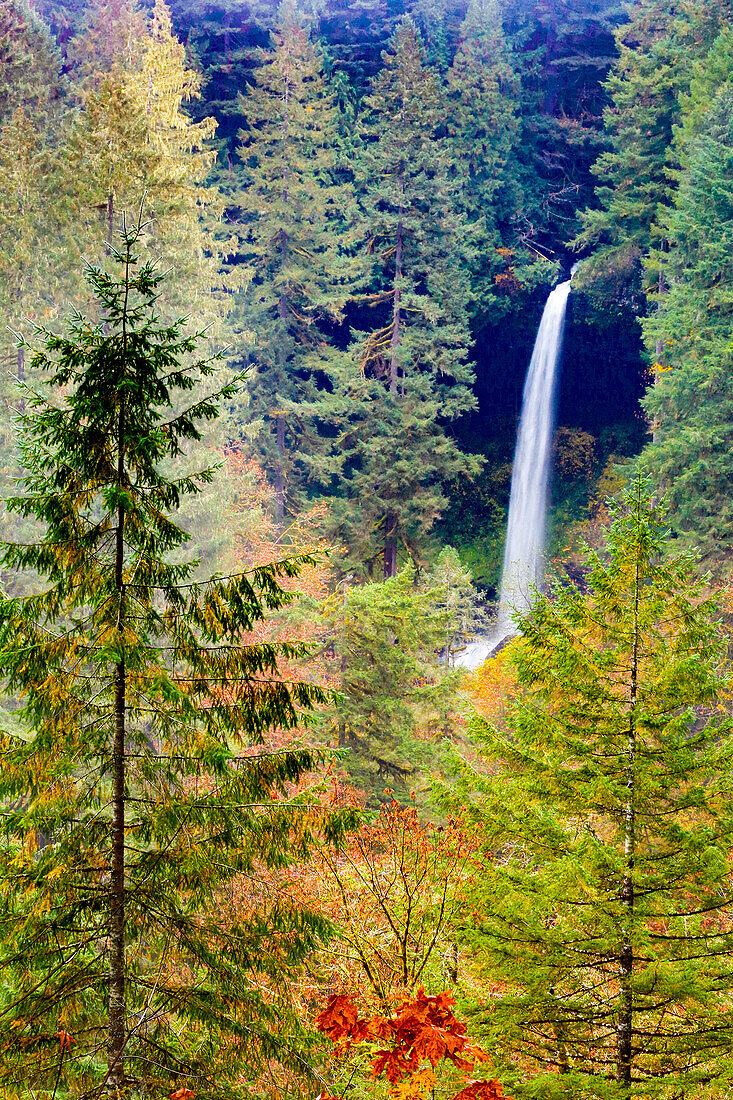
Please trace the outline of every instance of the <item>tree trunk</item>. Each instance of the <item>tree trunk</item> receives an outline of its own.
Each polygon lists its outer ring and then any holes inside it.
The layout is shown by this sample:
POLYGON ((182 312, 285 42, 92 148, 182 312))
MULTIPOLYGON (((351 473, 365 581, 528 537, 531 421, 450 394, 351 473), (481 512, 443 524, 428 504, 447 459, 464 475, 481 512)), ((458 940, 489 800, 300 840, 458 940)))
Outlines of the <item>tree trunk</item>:
POLYGON ((457 984, 459 976, 458 957, 458 950, 457 941, 452 941, 451 952, 449 967, 449 979, 452 984, 457 984))
MULTIPOLYGON (((24 348, 20 346, 17 350, 17 366, 16 373, 17 381, 21 386, 25 380, 25 365, 24 348)), ((21 390, 18 401, 18 408, 21 413, 25 412, 26 402, 21 390)))
MULTIPOLYGON (((23 315, 23 294, 22 290, 24 275, 24 270, 22 262, 17 265, 17 278, 15 299, 17 304, 17 313, 19 317, 23 315)), ((17 348, 16 375, 17 381, 20 387, 25 381, 25 349, 21 346, 17 348)), ((21 413, 25 412, 26 403, 22 391, 19 392, 18 408, 21 413)))
POLYGON ((124 1052, 126 1025, 125 982, 125 847, 125 790, 125 664, 123 659, 117 664, 115 691, 115 726, 113 752, 113 810, 110 921, 110 977, 109 1000, 108 1073, 108 1088, 112 1093, 123 1088, 125 1074, 124 1052))
MULTIPOLYGON (((112 761, 113 792, 112 797, 112 837, 109 925, 110 959, 108 1058, 107 1089, 113 1094, 122 1090, 125 1078, 126 1008, 125 966, 125 780, 126 686, 126 673, 124 652, 117 662, 115 673, 114 730, 112 761)), ((120 628, 123 611, 121 606, 124 599, 124 532, 125 514, 124 507, 121 502, 118 506, 118 520, 115 538, 115 588, 120 608, 120 628)), ((120 490, 124 480, 124 451, 125 417, 124 389, 120 386, 118 425, 117 483, 120 490)), ((126 351, 126 327, 123 319, 122 338, 123 370, 126 351)))
POLYGON ((384 565, 384 579, 387 579, 395 575, 397 570, 397 519, 393 511, 388 511, 385 517, 384 565))
POLYGON ((624 871, 619 897, 623 910, 622 942, 619 953, 619 1003, 617 1029, 616 1078, 628 1093, 631 1087, 633 1051, 632 1047, 633 1029, 633 991, 631 986, 634 959, 632 933, 634 906, 634 886, 633 877, 635 854, 635 785, 636 707, 638 692, 639 652, 639 597, 641 580, 639 562, 637 557, 634 597, 634 625, 631 666, 630 712, 627 747, 626 783, 627 790, 624 833, 624 871))
POLYGON ((113 194, 110 192, 108 196, 107 207, 107 236, 106 243, 107 253, 110 254, 112 249, 114 218, 114 207, 113 194))
MULTIPOLYGON (((554 1032, 557 1043, 557 1067, 560 1074, 566 1074, 570 1072, 570 1067, 567 1052, 567 1028, 565 1023, 557 1023, 554 1027, 554 1032)), ((556 995, 556 991, 554 987, 550 987, 549 992, 555 1001, 556 1011, 563 1012, 562 1005, 556 995)))
MULTIPOLYGON (((402 273, 403 239, 403 224, 400 218, 397 227, 395 254, 395 276, 393 298, 393 326, 389 366, 389 388, 391 394, 398 395, 398 351, 401 333, 401 289, 399 283, 402 273)), ((387 579, 395 575, 397 570, 397 517, 390 509, 385 516, 384 567, 384 578, 387 579)))
MULTIPOLYGON (((275 475, 276 503, 276 520, 279 525, 283 522, 285 513, 285 476, 284 472, 285 456, 285 425, 283 412, 278 409, 277 416, 276 441, 278 457, 275 475)), ((287 321, 288 311, 288 302, 286 289, 282 285, 278 301, 278 318, 283 322, 287 321)), ((280 231, 280 248, 282 266, 284 270, 287 260, 288 243, 286 231, 283 227, 280 231)), ((277 355, 281 371, 285 373, 287 366, 283 352, 278 350, 277 355)), ((283 201, 287 199, 287 191, 286 186, 287 172, 286 168, 284 177, 283 192, 283 201)))
POLYGON ((276 503, 276 519, 278 524, 282 523, 285 513, 285 475, 284 471, 285 459, 285 425, 283 413, 278 411, 277 418, 276 436, 278 459, 275 473, 276 503))
MULTIPOLYGON (((278 316, 281 321, 287 320, 288 314, 288 304, 286 287, 282 284, 278 300, 278 316)), ((288 251, 288 246, 287 233, 283 227, 280 231, 280 251, 282 268, 284 269, 287 263, 288 251)), ((287 197, 287 193, 284 189, 283 194, 284 201, 287 197)))
POLYGON ((389 375, 389 387, 391 393, 396 393, 398 388, 398 358, 397 354, 400 342, 401 328, 401 288, 399 283, 402 273, 403 233, 403 225, 401 219, 397 226, 397 231, 395 255, 395 277, 393 297, 393 328, 391 341, 389 375))
MULTIPOLYGON (((282 197, 283 208, 287 207, 289 176, 289 168, 287 152, 288 144, 289 122, 290 74, 288 69, 284 75, 285 80, 283 97, 284 107, 284 112, 282 128, 283 162, 282 197)), ((285 272, 288 254, 288 244, 287 233, 284 227, 281 227, 279 236, 280 240, 280 250, 281 270, 285 272)), ((285 287, 283 282, 278 304, 278 312, 281 320, 285 320, 288 312, 288 306, 285 287)))
MULTIPOLYGON (((658 276, 658 289, 657 312, 661 311, 664 292, 664 282, 661 259, 658 276)), ((660 365, 663 348, 663 343, 660 337, 657 341, 655 351, 656 359, 656 363, 660 365)), ((657 424, 654 420, 651 425, 652 431, 652 442, 656 443, 658 440, 657 424)), ((655 369, 652 384, 656 385, 658 372, 655 369)))
MULTIPOLYGON (((346 647, 347 609, 348 605, 347 600, 347 590, 348 582, 345 578, 343 583, 342 612, 343 610, 342 625, 342 632, 340 666, 340 687, 342 694, 346 695, 347 666, 346 647)), ((341 748, 347 745, 347 730, 345 721, 342 716, 339 721, 338 743, 341 748)))

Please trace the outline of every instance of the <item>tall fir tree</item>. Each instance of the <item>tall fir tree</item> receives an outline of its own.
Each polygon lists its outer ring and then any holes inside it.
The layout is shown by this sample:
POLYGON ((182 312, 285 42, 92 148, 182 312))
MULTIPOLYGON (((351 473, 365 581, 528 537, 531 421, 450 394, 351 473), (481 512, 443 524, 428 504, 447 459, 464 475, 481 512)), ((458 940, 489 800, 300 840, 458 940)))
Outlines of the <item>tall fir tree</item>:
POLYGON ((675 524, 682 533, 700 545, 709 562, 728 563, 733 553, 730 530, 733 483, 731 448, 733 441, 733 391, 730 384, 733 319, 731 252, 733 245, 733 211, 729 183, 733 162, 733 128, 730 121, 733 102, 733 36, 728 29, 721 34, 709 56, 695 71, 678 149, 682 164, 674 206, 662 227, 670 243, 666 263, 670 287, 658 310, 645 321, 645 338, 654 361, 655 383, 644 401, 654 429, 654 440, 645 453, 656 477, 669 490, 675 524))
POLYGON ((324 715, 324 729, 348 753, 344 765, 360 791, 367 795, 370 807, 383 801, 385 786, 393 790, 399 800, 408 801, 410 791, 424 787, 420 774, 434 755, 430 734, 441 734, 456 686, 456 678, 437 656, 455 617, 443 601, 444 593, 432 577, 419 579, 410 563, 393 578, 354 585, 344 581, 324 607, 326 632, 338 669, 339 696, 324 715))
POLYGON ((453 168, 462 206, 466 213, 465 242, 471 241, 471 249, 466 249, 472 271, 472 296, 475 310, 487 311, 490 307, 495 274, 502 268, 500 247, 514 242, 517 217, 522 204, 517 178, 518 170, 514 153, 519 131, 520 87, 502 25, 501 10, 497 0, 471 0, 461 31, 457 49, 447 76, 448 122, 451 134, 453 168))
POLYGON ((92 0, 84 11, 76 34, 66 48, 66 57, 72 68, 72 78, 78 89, 86 89, 90 86, 96 86, 120 64, 129 72, 134 71, 140 64, 148 29, 146 15, 137 0, 92 0))
POLYGON ((593 170, 598 180, 593 207, 582 214, 583 227, 574 244, 577 248, 594 248, 580 278, 604 300, 628 295, 628 290, 640 289, 648 302, 657 304, 667 291, 666 265, 668 241, 664 223, 674 200, 681 151, 675 134, 682 120, 681 102, 689 92, 694 60, 704 59, 731 13, 728 0, 716 0, 700 5, 678 0, 671 5, 652 0, 642 0, 629 8, 629 19, 615 32, 619 56, 605 85, 611 101, 604 115, 610 147, 600 155, 593 170))
POLYGON ((266 29, 260 29, 260 5, 243 4, 240 0, 218 0, 202 6, 197 0, 173 0, 170 6, 174 26, 181 40, 185 42, 189 57, 195 58, 199 71, 205 75, 204 95, 201 100, 190 103, 188 109, 195 120, 213 114, 218 123, 216 137, 219 165, 230 169, 236 158, 237 134, 242 124, 241 92, 250 82, 256 65, 255 44, 263 45, 275 19, 277 6, 267 3, 266 29))
POLYGON ((358 333, 348 351, 321 357, 320 367, 329 380, 318 395, 312 410, 333 442, 329 453, 313 458, 314 475, 341 495, 339 534, 361 569, 370 569, 381 555, 385 578, 396 574, 399 553, 417 554, 445 504, 444 486, 477 470, 477 462, 462 453, 445 426, 473 407, 472 370, 468 363, 467 270, 462 248, 463 218, 447 170, 448 150, 440 132, 446 117, 435 74, 424 65, 421 42, 415 25, 408 17, 400 25, 365 104, 361 125, 363 145, 358 181, 371 265, 366 293, 357 298, 359 327, 369 324, 369 331, 358 333))
POLYGON ((73 34, 80 16, 82 13, 76 0, 31 0, 31 5, 34 10, 50 29, 57 41, 66 42, 73 34))
MULTIPOLYGON (((0 341, 6 354, 10 354, 8 326, 17 329, 25 312, 38 318, 44 298, 46 306, 52 299, 49 272, 52 265, 48 241, 54 229, 54 211, 59 205, 54 192, 58 186, 57 169, 52 152, 63 112, 63 84, 60 52, 55 48, 49 30, 23 0, 5 0, 0 6, 0 216, 2 222, 0 250, 0 317, 3 335, 0 341)), ((23 374, 21 349, 16 356, 19 374, 23 374)))
POLYGON ((39 330, 34 359, 45 385, 31 394, 22 421, 28 474, 12 507, 45 527, 39 540, 2 548, 5 568, 36 571, 42 579, 32 597, 0 600, 0 670, 14 715, 4 718, 0 783, 6 853, 0 884, 0 949, 2 961, 0 1082, 6 1097, 148 1094, 149 1090, 229 1100, 251 1096, 248 1084, 263 1064, 303 1067, 298 1025, 275 994, 323 930, 323 923, 286 897, 245 916, 229 903, 242 877, 289 863, 306 853, 315 827, 337 834, 337 822, 291 804, 292 785, 315 761, 307 747, 269 748, 266 739, 296 726, 299 707, 326 701, 322 692, 303 683, 285 683, 278 674, 278 657, 295 655, 292 646, 263 644, 247 636, 264 616, 288 599, 277 578, 297 574, 298 564, 286 561, 198 584, 191 579, 196 564, 180 556, 187 537, 171 517, 171 509, 211 479, 210 469, 173 478, 163 472, 232 395, 235 384, 187 400, 198 379, 210 377, 216 364, 194 359, 201 334, 185 335, 183 322, 164 325, 156 314, 163 278, 150 264, 135 265, 138 231, 123 233, 119 276, 93 267, 88 276, 105 321, 100 324, 77 314, 63 336, 39 330))
MULTIPOLYGON (((222 282, 219 273, 217 248, 207 219, 217 217, 221 209, 218 192, 205 184, 215 153, 211 141, 216 125, 214 118, 193 122, 185 112, 185 101, 200 95, 201 78, 186 65, 184 48, 172 32, 170 15, 164 0, 156 0, 146 33, 128 52, 123 31, 136 8, 124 5, 120 33, 111 36, 124 49, 111 61, 100 57, 100 73, 88 75, 83 88, 83 106, 65 143, 64 158, 67 168, 67 189, 77 210, 80 250, 84 256, 99 256, 110 241, 120 214, 136 212, 144 199, 148 247, 177 272, 175 292, 171 297, 171 311, 189 311, 202 322, 217 324, 222 311, 215 303, 222 282)), ((86 29, 94 39, 94 23, 86 29)))
POLYGON ((216 130, 216 120, 210 116, 194 122, 187 110, 187 104, 201 97, 202 76, 186 63, 186 50, 173 32, 169 10, 164 0, 155 0, 140 66, 131 71, 125 86, 133 103, 144 115, 146 123, 146 142, 154 157, 153 176, 147 181, 146 200, 157 238, 156 247, 167 263, 175 268, 177 282, 183 286, 179 307, 203 320, 221 334, 222 301, 229 291, 219 272, 221 256, 213 230, 222 210, 221 195, 208 179, 215 156, 212 140, 216 130))
POLYGON ((457 28, 456 23, 460 17, 455 5, 449 3, 445 0, 415 0, 410 6, 410 15, 415 21, 420 32, 424 47, 426 62, 438 72, 445 74, 449 68, 453 42, 457 28))
POLYGON ((5 415, 0 430, 0 479, 3 489, 18 471, 11 412, 18 400, 12 381, 24 381, 27 370, 24 351, 14 336, 26 318, 48 320, 65 279, 59 248, 64 235, 63 223, 68 214, 60 195, 60 163, 54 149, 68 113, 60 55, 46 26, 23 0, 8 0, 0 6, 0 372, 0 403, 5 415))
POLYGON ((23 108, 28 116, 37 121, 39 114, 43 114, 50 100, 56 99, 62 94, 61 57, 47 26, 25 0, 3 0, 0 4, 0 120, 5 120, 18 108, 23 108))
MULTIPOLYGON (((604 266, 621 273, 624 284, 641 279, 643 259, 648 258, 654 244, 654 225, 672 199, 673 184, 669 174, 673 133, 679 118, 679 96, 688 79, 687 56, 679 36, 680 6, 645 0, 630 9, 630 19, 615 33, 619 56, 606 85, 611 102, 605 112, 605 124, 610 136, 610 148, 601 153, 593 170, 599 181, 595 194, 597 206, 582 215, 583 228, 576 241, 578 247, 594 246, 590 276, 603 271, 604 266)), ((657 290, 660 271, 648 273, 657 290)))
POLYGON ((388 47, 398 22, 405 13, 405 0, 325 0, 321 11, 320 26, 339 69, 346 73, 350 84, 358 101, 367 93, 371 81, 378 73, 382 51, 388 47))
MULTIPOLYGON (((40 129, 21 107, 0 128, 0 317, 3 323, 3 334, 0 344, 5 372, 9 367, 17 382, 25 381, 25 353, 13 335, 27 318, 37 321, 53 309, 56 275, 53 251, 47 246, 59 215, 56 191, 59 177, 53 158, 40 129)), ((0 388, 6 404, 12 398, 4 383, 0 388)))
POLYGON ((733 744, 725 664, 726 639, 718 624, 718 608, 696 576, 692 554, 669 554, 669 528, 663 506, 651 502, 648 483, 637 473, 612 511, 603 551, 589 554, 583 587, 560 580, 519 621, 521 634, 512 658, 519 684, 506 726, 496 728, 479 719, 472 724, 486 766, 477 768, 456 758, 462 804, 480 820, 485 860, 467 895, 466 941, 492 994, 478 1010, 486 1049, 495 1051, 491 1070, 519 1096, 660 1097, 684 1093, 711 1097, 727 1090, 732 1073, 731 854, 733 819, 728 792, 733 744))
POLYGON ((281 520, 298 489, 297 462, 299 454, 314 449, 316 437, 298 407, 315 393, 318 382, 306 361, 307 354, 323 339, 317 322, 338 319, 349 287, 349 274, 345 260, 353 227, 350 186, 338 171, 338 109, 324 72, 324 58, 321 46, 311 40, 308 24, 290 0, 281 4, 270 50, 261 52, 255 81, 242 101, 248 124, 241 134, 241 164, 236 173, 234 200, 242 212, 242 257, 252 270, 252 282, 243 301, 243 318, 254 331, 256 374, 250 386, 251 416, 263 422, 258 444, 276 490, 278 516, 281 520))

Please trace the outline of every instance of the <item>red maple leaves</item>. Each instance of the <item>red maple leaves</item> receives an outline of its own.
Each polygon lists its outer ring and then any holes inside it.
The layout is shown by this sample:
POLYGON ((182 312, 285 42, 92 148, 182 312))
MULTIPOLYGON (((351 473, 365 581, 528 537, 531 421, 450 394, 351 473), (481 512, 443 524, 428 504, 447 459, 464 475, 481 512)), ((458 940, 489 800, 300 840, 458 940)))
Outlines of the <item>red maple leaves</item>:
POLYGON ((448 992, 428 997, 421 986, 415 999, 405 1001, 393 1018, 378 1017, 379 1023, 378 1038, 386 1040, 385 1048, 377 1051, 373 1061, 375 1075, 383 1075, 393 1084, 412 1074, 426 1058, 434 1068, 443 1059, 451 1061, 462 1069, 471 1069, 475 1061, 485 1060, 485 1054, 470 1044, 466 1032, 466 1026, 453 1015, 454 998, 448 992))
POLYGON ((502 1083, 495 1079, 485 1079, 487 1080, 472 1081, 457 1093, 451 1100, 509 1100, 504 1096, 502 1083))
MULTIPOLYGON (((358 1010, 349 997, 342 995, 332 996, 316 1020, 316 1026, 345 1052, 354 1044, 370 1041, 376 1045, 372 1060, 374 1076, 384 1076, 392 1086, 414 1074, 426 1059, 434 1068, 440 1060, 448 1060, 464 1071, 472 1069, 477 1062, 487 1061, 488 1055, 468 1040, 466 1025, 453 1015, 454 998, 446 992, 430 997, 421 986, 415 999, 406 999, 392 1017, 359 1018, 358 1010)), ((501 1083, 493 1079, 486 1081, 471 1081, 452 1100, 504 1100, 501 1083)))
POLYGON ((379 1017, 368 1020, 359 1018, 358 1010, 347 995, 335 995, 330 997, 325 1009, 316 1017, 316 1027, 337 1045, 341 1045, 347 1051, 353 1044, 377 1037, 374 1026, 379 1017))

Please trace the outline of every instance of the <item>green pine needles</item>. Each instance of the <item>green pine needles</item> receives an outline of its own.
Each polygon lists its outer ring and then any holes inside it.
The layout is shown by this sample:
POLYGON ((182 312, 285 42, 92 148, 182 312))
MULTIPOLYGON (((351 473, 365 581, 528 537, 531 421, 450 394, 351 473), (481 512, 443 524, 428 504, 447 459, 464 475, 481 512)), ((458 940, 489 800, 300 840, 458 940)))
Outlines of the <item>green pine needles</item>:
POLYGON ((251 643, 246 632, 289 598, 277 578, 297 575, 298 561, 283 561, 237 576, 196 583, 193 562, 180 563, 186 536, 171 515, 181 499, 207 485, 211 470, 176 479, 165 472, 240 384, 238 379, 180 409, 197 383, 213 374, 217 360, 195 360, 200 334, 185 335, 183 321, 163 326, 154 309, 163 276, 135 258, 141 228, 123 232, 116 276, 92 267, 87 275, 104 319, 96 324, 76 314, 63 337, 40 329, 32 364, 45 378, 44 393, 27 390, 21 423, 27 473, 23 492, 9 507, 44 526, 39 541, 3 547, 4 568, 36 575, 34 594, 0 601, 0 668, 18 732, 1 735, 0 803, 4 858, 0 878, 0 1092, 9 1098, 161 1096, 188 1087, 198 1098, 242 1098, 263 1064, 301 1065, 300 1032, 278 996, 286 976, 323 933, 322 923, 283 897, 269 904, 258 879, 263 868, 283 865, 305 855, 316 831, 334 838, 344 823, 298 805, 293 785, 315 762, 306 746, 268 752, 265 735, 297 726, 300 708, 324 701, 319 689, 278 676, 277 654, 297 655, 294 647, 251 643))
POLYGON ((507 729, 492 728, 478 719, 473 728, 491 761, 490 775, 462 770, 486 837, 486 872, 475 877, 466 934, 496 991, 481 1012, 485 1046, 498 1052, 493 1070, 518 1097, 665 1097, 726 1095, 732 1074, 733 905, 731 771, 733 746, 724 674, 725 640, 716 623, 716 607, 694 575, 694 559, 688 554, 670 555, 663 507, 651 501, 643 477, 634 478, 612 516, 603 554, 589 553, 584 588, 560 582, 523 617, 514 662, 520 686, 507 729))

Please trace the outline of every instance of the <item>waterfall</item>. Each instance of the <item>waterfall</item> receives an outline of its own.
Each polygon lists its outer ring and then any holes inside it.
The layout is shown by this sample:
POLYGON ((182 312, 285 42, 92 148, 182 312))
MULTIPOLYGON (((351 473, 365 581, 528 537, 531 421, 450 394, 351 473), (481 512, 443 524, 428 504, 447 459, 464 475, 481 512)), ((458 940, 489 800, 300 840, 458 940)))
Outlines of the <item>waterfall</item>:
POLYGON ((524 386, 522 409, 513 465, 508 521, 496 629, 490 637, 479 637, 456 657, 456 665, 477 669, 502 640, 516 632, 512 617, 514 610, 526 611, 531 604, 533 589, 541 583, 554 416, 556 383, 561 356, 567 301, 571 284, 569 279, 555 288, 548 297, 537 334, 524 386))

